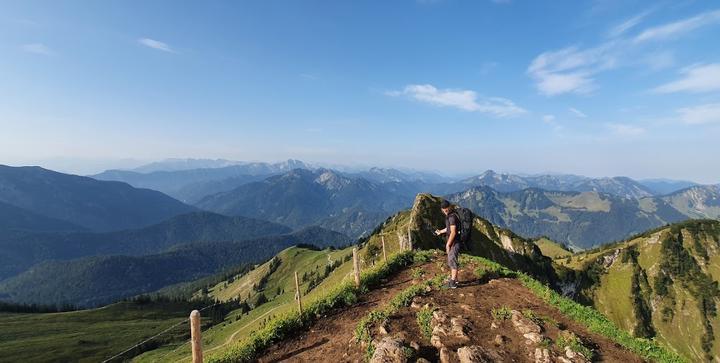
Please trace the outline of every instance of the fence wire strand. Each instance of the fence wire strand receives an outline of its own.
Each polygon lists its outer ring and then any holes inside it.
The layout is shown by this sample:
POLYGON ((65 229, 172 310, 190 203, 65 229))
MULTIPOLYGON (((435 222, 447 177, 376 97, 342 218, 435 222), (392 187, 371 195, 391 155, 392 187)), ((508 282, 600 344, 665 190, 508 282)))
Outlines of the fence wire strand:
MULTIPOLYGON (((111 361, 144 344, 160 336, 185 323, 189 321, 189 317, 177 323, 154 335, 138 343, 115 355, 109 358, 102 361, 102 363, 106 363, 111 361)), ((221 304, 221 302, 217 302, 197 310, 200 312, 210 308, 221 304)), ((183 345, 186 343, 181 343, 173 352, 183 345)))

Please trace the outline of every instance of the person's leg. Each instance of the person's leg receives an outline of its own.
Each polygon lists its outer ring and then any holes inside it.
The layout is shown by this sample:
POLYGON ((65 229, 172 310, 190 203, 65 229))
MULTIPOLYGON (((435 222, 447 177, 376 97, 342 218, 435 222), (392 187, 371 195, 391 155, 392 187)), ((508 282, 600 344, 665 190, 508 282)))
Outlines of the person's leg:
POLYGON ((460 249, 460 245, 459 243, 455 243, 451 248, 453 256, 454 263, 454 267, 451 271, 451 277, 453 281, 457 282, 458 280, 458 271, 459 267, 458 262, 460 249))
POLYGON ((450 281, 448 283, 448 287, 455 288, 456 286, 458 271, 458 264, 459 246, 456 242, 450 249, 448 256, 448 265, 451 271, 450 281))

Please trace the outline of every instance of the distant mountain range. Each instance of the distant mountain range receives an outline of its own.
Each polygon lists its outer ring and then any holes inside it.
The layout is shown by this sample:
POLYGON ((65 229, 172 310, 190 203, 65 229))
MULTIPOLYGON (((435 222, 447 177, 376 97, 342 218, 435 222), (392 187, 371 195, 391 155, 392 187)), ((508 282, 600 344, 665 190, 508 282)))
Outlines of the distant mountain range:
POLYGON ((694 182, 688 181, 665 179, 644 179, 639 181, 640 183, 652 191, 657 195, 663 195, 672 193, 680 190, 699 185, 699 184, 694 182))
POLYGON ((129 170, 138 173, 150 173, 160 171, 178 171, 196 169, 220 168, 235 165, 242 164, 243 162, 224 159, 206 159, 184 158, 171 158, 160 161, 152 162, 129 170))
POLYGON ((642 199, 622 198, 611 194, 595 192, 574 192, 548 191, 534 188, 503 193, 488 187, 474 187, 466 191, 450 195, 448 199, 453 202, 469 208, 482 217, 497 225, 508 228, 525 237, 536 237, 543 236, 582 248, 590 248, 602 243, 623 239, 633 234, 666 224, 688 219, 688 215, 684 214, 662 199, 650 197, 642 199))
POLYGON ((230 268, 237 267, 244 264, 253 264, 266 260, 285 248, 302 243, 315 245, 319 247, 342 246, 350 243, 347 236, 317 227, 313 227, 290 234, 278 235, 232 242, 197 242, 175 247, 165 252, 143 256, 104 256, 88 257, 67 261, 46 261, 17 276, 0 282, 0 299, 23 303, 61 304, 70 304, 87 307, 102 305, 126 297, 154 291, 173 284, 197 279, 230 268))
MULTIPOLYGON (((27 229, 28 223, 38 225, 46 222, 41 221, 29 222, 31 214, 62 221, 86 229, 99 232, 143 227, 160 222, 176 215, 192 212, 195 208, 180 202, 157 191, 145 189, 137 189, 125 183, 110 181, 99 181, 92 178, 60 173, 37 167, 12 167, 0 165, 0 202, 22 209, 25 216, 23 221, 17 220, 18 225, 14 226, 4 223, 6 228, 27 229)), ((36 230, 48 230, 44 227, 36 230)), ((67 226, 59 229, 71 228, 67 226)))
POLYGON ((182 159, 174 161, 154 163, 144 166, 132 171, 120 170, 109 170, 91 177, 100 180, 125 182, 136 187, 153 189, 162 192, 186 203, 193 203, 205 196, 230 190, 247 183, 262 180, 271 175, 275 175, 299 168, 308 169, 307 165, 300 161, 290 160, 279 163, 254 163, 232 162, 225 160, 217 160, 213 161, 189 159, 182 159), (197 165, 204 167, 198 168, 190 168, 197 165))
POLYGON ((199 208, 227 215, 251 216, 297 228, 320 224, 354 237, 359 236, 370 231, 390 214, 409 205, 412 200, 398 195, 378 184, 362 178, 352 178, 328 169, 307 170, 303 169, 296 169, 287 173, 267 178, 263 181, 246 184, 230 191, 207 196, 195 205, 199 208))
POLYGON ((529 188, 536 188, 554 191, 574 191, 579 192, 592 191, 610 194, 617 196, 629 198, 639 198, 653 195, 653 191, 639 182, 626 177, 591 178, 573 175, 554 175, 522 176, 510 174, 500 174, 490 170, 476 176, 459 182, 469 186, 487 186, 501 192, 508 192, 521 190, 529 188))
POLYGON ((4 261, 0 268, 0 280, 13 276, 38 263, 49 260, 65 260, 88 256, 126 255, 131 256, 138 256, 161 252, 173 246, 195 242, 230 242, 255 238, 271 235, 287 234, 291 231, 288 227, 269 222, 243 217, 229 217, 207 212, 194 212, 174 217, 155 225, 139 229, 100 233, 77 232, 73 233, 8 232, 0 235, 0 260, 4 261))

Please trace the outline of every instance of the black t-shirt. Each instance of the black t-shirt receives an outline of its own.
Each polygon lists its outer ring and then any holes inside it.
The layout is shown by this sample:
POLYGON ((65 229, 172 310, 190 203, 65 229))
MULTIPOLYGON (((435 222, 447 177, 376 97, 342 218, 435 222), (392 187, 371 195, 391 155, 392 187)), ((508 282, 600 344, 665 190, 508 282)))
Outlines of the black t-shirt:
POLYGON ((448 237, 451 231, 451 230, 450 226, 455 225, 456 227, 456 236, 455 241, 459 241, 458 235, 459 235, 461 227, 461 224, 459 216, 454 212, 450 212, 446 217, 446 233, 448 237))

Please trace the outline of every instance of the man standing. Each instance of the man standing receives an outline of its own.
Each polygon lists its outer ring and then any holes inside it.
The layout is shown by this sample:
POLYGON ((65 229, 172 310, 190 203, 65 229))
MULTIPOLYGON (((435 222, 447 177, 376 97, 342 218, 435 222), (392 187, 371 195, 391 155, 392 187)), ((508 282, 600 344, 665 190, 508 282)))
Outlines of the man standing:
POLYGON ((435 230, 436 235, 446 234, 447 240, 445 247, 448 261, 448 265, 451 271, 451 277, 447 284, 447 288, 457 288, 458 268, 458 259, 460 248, 460 244, 459 233, 461 229, 461 222, 459 217, 452 206, 446 199, 441 202, 441 209, 446 218, 445 222, 446 226, 444 230, 435 230))

